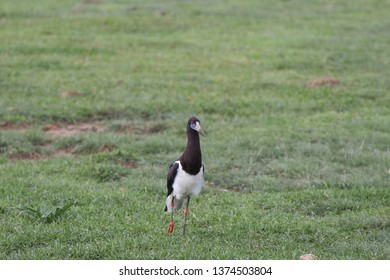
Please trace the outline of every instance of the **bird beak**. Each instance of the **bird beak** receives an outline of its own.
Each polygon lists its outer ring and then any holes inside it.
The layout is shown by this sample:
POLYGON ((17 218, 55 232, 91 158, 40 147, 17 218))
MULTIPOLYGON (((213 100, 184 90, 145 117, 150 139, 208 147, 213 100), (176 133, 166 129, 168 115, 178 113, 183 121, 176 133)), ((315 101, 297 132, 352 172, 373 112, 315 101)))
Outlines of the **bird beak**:
POLYGON ((197 132, 201 134, 201 135, 206 137, 206 135, 204 131, 201 127, 199 123, 200 122, 196 122, 195 129, 197 132))

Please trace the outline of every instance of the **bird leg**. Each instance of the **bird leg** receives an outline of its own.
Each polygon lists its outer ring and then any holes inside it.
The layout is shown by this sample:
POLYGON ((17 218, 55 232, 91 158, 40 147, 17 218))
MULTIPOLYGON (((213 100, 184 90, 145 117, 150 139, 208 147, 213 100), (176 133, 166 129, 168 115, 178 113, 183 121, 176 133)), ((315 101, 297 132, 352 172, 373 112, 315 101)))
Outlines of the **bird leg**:
POLYGON ((183 231, 183 235, 185 235, 186 229, 186 224, 188 212, 189 206, 190 197, 188 197, 186 205, 184 209, 184 222, 183 231))
POLYGON ((173 232, 174 224, 173 216, 174 208, 174 198, 172 195, 171 208, 172 206, 171 219, 169 224, 168 233, 172 233, 173 232))

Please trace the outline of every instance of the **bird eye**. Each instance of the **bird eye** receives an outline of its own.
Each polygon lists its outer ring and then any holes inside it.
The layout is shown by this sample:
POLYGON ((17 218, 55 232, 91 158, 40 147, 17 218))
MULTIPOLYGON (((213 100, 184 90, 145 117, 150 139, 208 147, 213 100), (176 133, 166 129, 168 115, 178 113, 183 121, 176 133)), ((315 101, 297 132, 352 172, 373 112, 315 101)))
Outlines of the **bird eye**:
POLYGON ((191 129, 195 129, 196 125, 195 123, 191 122, 190 127, 191 129))

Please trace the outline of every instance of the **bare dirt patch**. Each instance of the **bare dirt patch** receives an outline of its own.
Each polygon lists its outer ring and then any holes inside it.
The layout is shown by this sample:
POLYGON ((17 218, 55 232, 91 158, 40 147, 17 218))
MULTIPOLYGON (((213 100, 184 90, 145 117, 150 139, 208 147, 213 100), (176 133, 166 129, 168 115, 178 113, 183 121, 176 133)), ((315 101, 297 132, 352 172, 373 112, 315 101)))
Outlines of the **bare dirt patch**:
POLYGON ((43 126, 42 129, 44 131, 49 135, 53 137, 63 138, 64 137, 69 137, 88 132, 101 132, 105 131, 105 127, 101 125, 93 123, 80 123, 82 124, 68 125, 64 126, 53 124, 43 126))
POLYGON ((128 124, 117 124, 113 126, 113 130, 114 130, 119 133, 126 133, 131 134, 142 135, 155 134, 160 133, 167 129, 167 127, 163 125, 159 124, 130 124, 126 123, 128 124))
POLYGON ((59 96, 63 98, 76 97, 81 97, 86 96, 86 93, 84 93, 76 91, 64 91, 59 94, 59 96))
POLYGON ((30 128, 30 125, 23 123, 11 123, 7 122, 5 123, 1 123, 0 125, 0 129, 3 130, 26 130, 30 128))
POLYGON ((339 80, 332 78, 325 77, 325 78, 314 79, 309 81, 307 84, 308 87, 312 88, 328 86, 337 86, 341 84, 341 83, 339 80))
POLYGON ((15 153, 10 153, 8 156, 9 159, 18 160, 38 160, 46 158, 45 156, 39 153, 33 152, 13 152, 15 153))
POLYGON ((305 254, 301 256, 300 255, 300 260, 317 260, 318 258, 316 255, 312 254, 305 254))
POLYGON ((116 163, 128 168, 136 168, 137 166, 137 162, 134 160, 120 160, 116 161, 116 163))
POLYGON ((111 145, 109 145, 105 144, 97 148, 97 151, 100 152, 112 152, 110 151, 114 150, 115 147, 111 145))
POLYGON ((59 156, 70 156, 74 155, 74 148, 72 147, 68 147, 70 148, 59 149, 54 151, 54 155, 59 156))

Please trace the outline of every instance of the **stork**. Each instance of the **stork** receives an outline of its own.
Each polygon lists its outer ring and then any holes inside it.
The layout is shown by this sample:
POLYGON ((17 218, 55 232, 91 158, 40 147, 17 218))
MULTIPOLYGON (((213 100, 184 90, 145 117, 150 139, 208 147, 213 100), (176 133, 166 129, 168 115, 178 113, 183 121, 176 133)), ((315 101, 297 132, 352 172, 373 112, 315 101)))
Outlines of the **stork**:
POLYGON ((165 211, 169 212, 171 216, 168 231, 168 233, 172 233, 174 226, 174 220, 173 218, 174 210, 180 210, 184 203, 184 215, 183 236, 186 231, 186 226, 189 204, 191 197, 200 193, 204 182, 204 166, 202 161, 202 157, 200 145, 200 139, 199 134, 207 136, 200 125, 200 120, 193 116, 188 120, 187 129, 187 145, 182 155, 170 165, 167 177, 167 184, 168 194, 167 194, 165 211))

